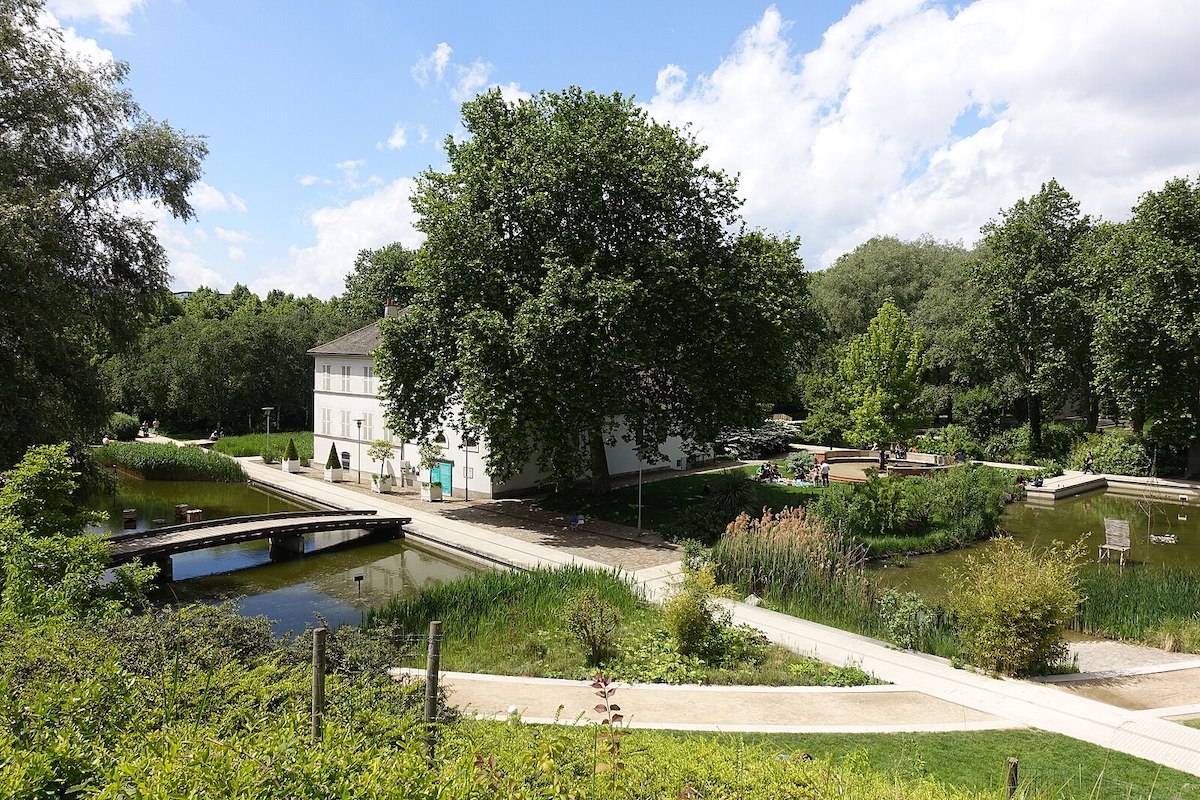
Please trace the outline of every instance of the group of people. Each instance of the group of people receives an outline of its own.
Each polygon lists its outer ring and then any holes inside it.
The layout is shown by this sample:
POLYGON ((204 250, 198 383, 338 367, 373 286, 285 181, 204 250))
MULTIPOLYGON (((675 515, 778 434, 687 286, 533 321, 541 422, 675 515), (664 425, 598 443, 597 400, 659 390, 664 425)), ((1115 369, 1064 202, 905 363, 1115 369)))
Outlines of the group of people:
MULTIPOLYGON (((828 486, 830 481, 830 465, 826 461, 819 464, 814 463, 812 467, 805 473, 796 473, 796 480, 804 480, 815 485, 828 486)), ((771 482, 778 481, 783 479, 778 465, 772 462, 767 462, 759 467, 753 479, 760 482, 771 482)))

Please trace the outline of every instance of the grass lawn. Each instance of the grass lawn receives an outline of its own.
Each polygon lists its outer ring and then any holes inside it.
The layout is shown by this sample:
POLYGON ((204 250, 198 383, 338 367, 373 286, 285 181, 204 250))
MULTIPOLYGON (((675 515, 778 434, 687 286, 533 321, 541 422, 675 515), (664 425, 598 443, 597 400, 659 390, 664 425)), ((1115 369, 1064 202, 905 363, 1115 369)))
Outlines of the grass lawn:
POLYGON ((1200 798, 1200 778, 1148 761, 1056 734, 1032 730, 907 734, 748 734, 728 737, 729 741, 767 747, 783 753, 803 752, 819 757, 828 755, 840 760, 855 752, 864 753, 871 768, 906 780, 927 776, 958 788, 1002 793, 1009 757, 1018 758, 1022 786, 1029 785, 1036 790, 1032 795, 1075 800, 1130 797, 1139 799, 1200 798))
POLYGON ((1190 719, 1182 720, 1181 723, 1187 726, 1200 729, 1200 717, 1190 719))
MULTIPOLYGON (((249 434, 223 437, 212 446, 215 451, 234 457, 250 457, 260 455, 267 444, 268 438, 265 433, 249 434)), ((294 438, 298 453, 301 458, 313 459, 314 435, 313 431, 283 431, 281 432, 272 432, 269 437, 271 446, 281 453, 285 447, 289 437, 294 438)))
MULTIPOLYGON (((705 503, 704 485, 712 481, 712 475, 690 474, 659 480, 645 481, 642 486, 642 527, 654 530, 667 529, 687 508, 705 503)), ((638 518, 638 487, 634 485, 613 489, 607 496, 599 497, 592 495, 587 487, 575 487, 566 491, 554 493, 538 501, 539 507, 568 514, 579 514, 610 522, 635 526, 638 518)), ((754 483, 754 488, 757 494, 756 507, 766 506, 776 510, 789 506, 803 505, 821 490, 814 488, 754 483)), ((750 475, 755 471, 756 467, 734 467, 750 475)))
POLYGON ((394 600, 372 613, 368 625, 393 622, 406 631, 427 629, 429 621, 437 618, 445 623, 441 665, 446 670, 543 677, 581 679, 590 677, 598 668, 589 662, 587 648, 568 627, 568 604, 585 589, 594 589, 603 600, 620 610, 621 620, 613 640, 616 648, 603 663, 603 670, 622 681, 776 685, 859 685, 874 681, 855 667, 832 667, 762 641, 761 661, 732 657, 723 666, 679 655, 666 634, 663 611, 639 598, 627 582, 610 572, 589 571, 573 567, 551 570, 481 572, 422 592, 410 601, 394 600))

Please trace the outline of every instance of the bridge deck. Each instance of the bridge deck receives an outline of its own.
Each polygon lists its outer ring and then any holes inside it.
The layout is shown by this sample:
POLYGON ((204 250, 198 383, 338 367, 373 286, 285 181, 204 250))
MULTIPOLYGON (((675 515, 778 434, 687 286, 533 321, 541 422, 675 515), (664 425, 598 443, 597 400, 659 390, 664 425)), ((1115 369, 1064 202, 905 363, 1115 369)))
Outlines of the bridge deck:
POLYGON ((118 566, 138 558, 149 560, 215 546, 287 535, 301 535, 313 532, 362 529, 367 530, 394 529, 398 532, 412 520, 408 517, 380 516, 373 510, 359 511, 311 512, 272 514, 229 518, 197 523, 187 523, 110 537, 115 545, 111 563, 118 566))

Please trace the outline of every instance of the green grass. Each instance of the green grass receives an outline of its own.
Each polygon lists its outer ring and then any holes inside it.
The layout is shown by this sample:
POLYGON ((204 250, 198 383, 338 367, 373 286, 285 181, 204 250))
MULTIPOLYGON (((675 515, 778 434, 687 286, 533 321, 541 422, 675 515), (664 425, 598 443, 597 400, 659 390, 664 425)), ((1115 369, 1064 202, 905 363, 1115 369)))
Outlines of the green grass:
POLYGON ((1181 721, 1181 724, 1191 727, 1200 729, 1200 717, 1190 719, 1181 721))
MULTIPOLYGON (((642 487, 642 527, 653 530, 668 529, 687 509, 705 504, 704 485, 713 481, 712 474, 690 474, 656 481, 644 481, 642 487)), ((638 517, 638 487, 634 485, 614 489, 607 495, 601 497, 593 496, 587 487, 576 487, 549 495, 538 501, 539 507, 568 514, 579 514, 614 523, 636 526, 638 517)), ((756 500, 753 505, 760 510, 764 505, 776 511, 787 506, 803 505, 818 494, 820 489, 755 483, 756 500)), ((755 467, 738 468, 748 475, 754 473, 755 467)))
POLYGON ((159 480, 241 482, 246 481, 246 476, 240 464, 222 456, 197 447, 183 447, 173 444, 161 444, 145 442, 119 443, 105 445, 93 451, 93 458, 101 465, 120 468, 134 473, 147 480, 159 480))
POLYGON ((765 662, 751 667, 724 669, 685 661, 666 644, 662 610, 640 599, 625 580, 613 573, 567 567, 553 570, 481 572, 428 590, 410 600, 395 599, 369 614, 368 626, 394 623, 404 630, 426 631, 430 620, 442 620, 446 632, 442 652, 442 667, 449 670, 542 677, 586 678, 597 670, 587 662, 587 650, 566 626, 564 609, 568 601, 584 588, 591 588, 620 610, 622 621, 615 640, 623 655, 604 665, 619 678, 649 680, 652 675, 689 675, 685 682, 781 685, 820 685, 870 682, 868 676, 823 665, 775 646, 767 647, 765 662))
POLYGON ((1200 799, 1200 778, 1148 761, 1056 734, 1029 730, 907 734, 752 734, 726 738, 733 747, 739 740, 750 746, 762 746, 784 753, 804 752, 817 757, 829 756, 839 761, 855 753, 865 753, 870 768, 907 781, 927 776, 957 788, 980 791, 996 791, 1001 798, 1009 757, 1017 757, 1022 786, 1028 785, 1045 796, 1070 800, 1098 800, 1110 798, 1166 799, 1174 797, 1200 799))
MULTIPOLYGON (((234 457, 251 457, 260 455, 268 444, 268 436, 264 432, 234 436, 225 436, 212 446, 215 451, 234 457)), ((314 435, 312 431, 283 431, 281 432, 272 432, 269 437, 270 444, 277 452, 282 453, 289 437, 294 438, 300 458, 312 460, 314 456, 314 435)))
POLYGON ((1160 647, 1170 645, 1170 649, 1191 652, 1200 652, 1200 615, 1197 610, 1196 598, 1200 597, 1200 571, 1182 568, 1144 569, 1130 567, 1122 570, 1104 569, 1083 569, 1080 575, 1083 594, 1086 598, 1074 623, 1074 627, 1087 633, 1132 641, 1143 641, 1160 647))

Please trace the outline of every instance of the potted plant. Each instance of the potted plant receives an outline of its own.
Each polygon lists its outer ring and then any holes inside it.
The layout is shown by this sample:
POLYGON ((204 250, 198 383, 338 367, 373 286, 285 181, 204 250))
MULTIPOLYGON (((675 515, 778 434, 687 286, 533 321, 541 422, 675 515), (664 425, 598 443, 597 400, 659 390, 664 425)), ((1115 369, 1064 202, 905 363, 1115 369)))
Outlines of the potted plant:
POLYGON ((335 444, 331 442, 329 453, 325 463, 324 474, 325 481, 330 482, 340 482, 342 479, 342 472, 341 463, 337 453, 335 444))
POLYGON ((442 487, 440 481, 433 476, 432 469, 437 464, 441 457, 442 451, 441 447, 427 441, 419 447, 419 460, 418 464, 420 469, 427 470, 430 480, 421 482, 421 498, 427 501, 436 502, 442 500, 442 487))
POLYGON ((371 484, 373 491, 382 493, 391 491, 393 479, 391 475, 387 473, 387 460, 393 455, 394 449, 393 445, 386 440, 379 439, 374 441, 368 450, 368 455, 371 460, 380 462, 380 470, 378 474, 372 472, 371 479, 371 484))
POLYGON ((290 473, 294 473, 298 471, 300 464, 299 455, 293 438, 289 437, 281 462, 281 469, 286 472, 290 473))

